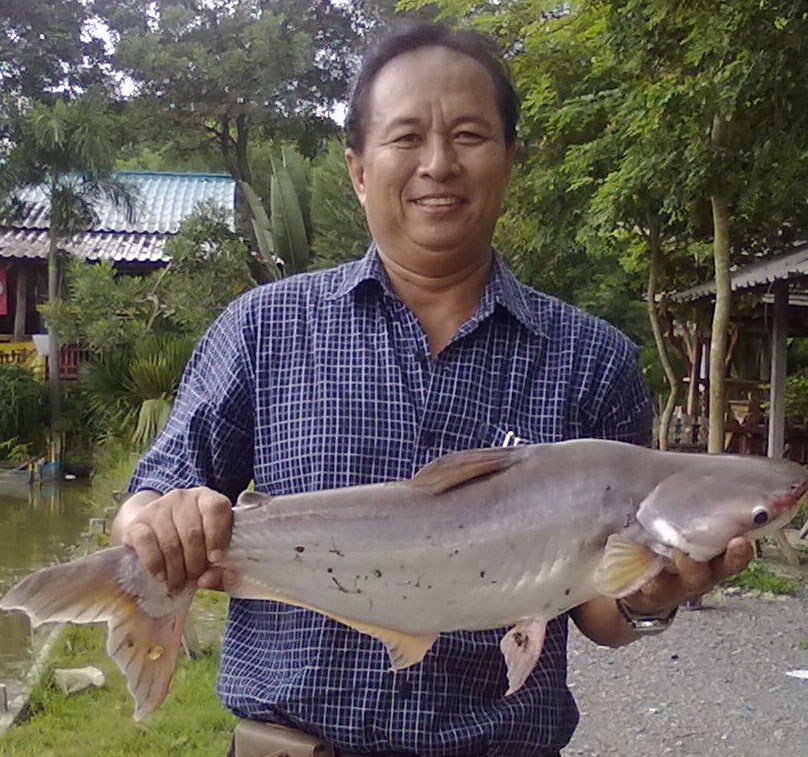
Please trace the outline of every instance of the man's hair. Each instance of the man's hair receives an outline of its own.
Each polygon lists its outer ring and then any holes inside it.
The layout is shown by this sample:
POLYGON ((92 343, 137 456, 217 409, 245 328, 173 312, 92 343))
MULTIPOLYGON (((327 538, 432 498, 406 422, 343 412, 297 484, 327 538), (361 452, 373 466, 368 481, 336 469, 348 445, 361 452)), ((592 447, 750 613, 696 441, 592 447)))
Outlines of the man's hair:
POLYGON ((497 103, 502 123, 504 140, 509 145, 515 141, 517 120, 519 113, 519 102, 506 70, 487 38, 471 30, 455 30, 443 24, 429 23, 406 23, 396 27, 377 42, 364 57, 352 88, 345 124, 346 146, 361 154, 364 149, 366 120, 370 92, 374 81, 380 70, 395 57, 428 46, 444 47, 471 57, 483 66, 490 76, 494 85, 497 103))

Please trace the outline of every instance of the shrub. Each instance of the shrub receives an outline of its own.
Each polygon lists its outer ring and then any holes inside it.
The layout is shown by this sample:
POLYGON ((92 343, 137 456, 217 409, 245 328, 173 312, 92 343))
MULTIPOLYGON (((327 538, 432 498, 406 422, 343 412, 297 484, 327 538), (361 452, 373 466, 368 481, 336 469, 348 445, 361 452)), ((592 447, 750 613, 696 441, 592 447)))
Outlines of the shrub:
POLYGON ((31 442, 41 434, 46 418, 46 408, 43 387, 36 379, 29 369, 16 365, 0 365, 0 442, 8 442, 13 439, 17 443, 31 442))

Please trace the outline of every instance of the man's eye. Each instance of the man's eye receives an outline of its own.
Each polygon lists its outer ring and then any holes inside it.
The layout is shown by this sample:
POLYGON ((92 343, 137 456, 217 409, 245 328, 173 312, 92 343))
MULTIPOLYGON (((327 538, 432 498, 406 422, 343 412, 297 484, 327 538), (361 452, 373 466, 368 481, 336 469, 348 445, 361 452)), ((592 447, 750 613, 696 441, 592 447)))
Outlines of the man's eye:
POLYGON ((413 144, 417 142, 419 138, 417 134, 413 133, 408 133, 396 137, 394 140, 395 143, 400 144, 413 144))
POLYGON ((456 133, 455 138, 456 140, 466 144, 476 144, 484 140, 483 136, 475 132, 469 131, 461 131, 456 133))

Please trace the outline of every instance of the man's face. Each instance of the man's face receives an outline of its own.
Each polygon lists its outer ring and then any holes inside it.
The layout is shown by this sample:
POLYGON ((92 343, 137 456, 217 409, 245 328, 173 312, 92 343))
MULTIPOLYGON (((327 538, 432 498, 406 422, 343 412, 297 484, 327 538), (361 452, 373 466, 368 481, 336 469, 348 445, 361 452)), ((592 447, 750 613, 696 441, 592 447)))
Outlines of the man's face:
POLYGON ((436 261, 435 256, 467 259, 487 254, 512 164, 513 150, 505 145, 494 85, 487 71, 474 59, 443 47, 431 46, 395 57, 378 72, 370 91, 364 125, 365 140, 363 154, 345 151, 354 188, 366 212, 371 232, 381 251, 401 262, 436 261))

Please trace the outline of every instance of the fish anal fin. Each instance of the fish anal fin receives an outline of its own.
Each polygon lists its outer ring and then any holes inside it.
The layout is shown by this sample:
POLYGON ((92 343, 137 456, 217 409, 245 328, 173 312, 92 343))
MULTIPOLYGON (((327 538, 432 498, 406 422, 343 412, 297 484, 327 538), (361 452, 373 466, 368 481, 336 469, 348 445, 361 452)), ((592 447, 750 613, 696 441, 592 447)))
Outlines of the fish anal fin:
POLYGON ((396 671, 420 662, 438 638, 438 634, 415 635, 367 623, 343 616, 301 601, 293 599, 273 590, 258 580, 244 575, 235 570, 229 569, 224 572, 224 589, 233 596, 252 599, 262 599, 276 601, 306 609, 320 614, 380 641, 385 645, 391 664, 391 670, 396 671))
POLYGON ((539 618, 522 621, 508 631, 503 637, 499 645, 507 665, 508 689, 505 696, 509 696, 520 689, 534 668, 540 656, 544 643, 547 620, 539 618))
POLYGON ((608 539, 603 556, 594 574, 595 585, 599 593, 611 597, 622 597, 632 593, 638 589, 662 570, 666 562, 665 558, 657 554, 645 546, 618 534, 611 534, 608 539))
POLYGON ((408 486, 433 494, 438 494, 477 478, 507 469, 524 456, 524 451, 518 447, 504 448, 495 447, 454 452, 440 457, 421 468, 412 478, 405 482, 408 486))

